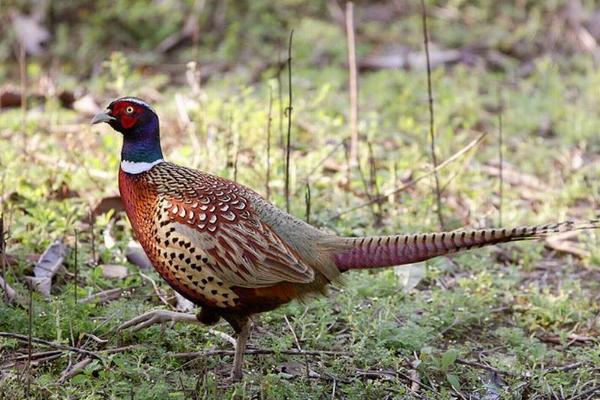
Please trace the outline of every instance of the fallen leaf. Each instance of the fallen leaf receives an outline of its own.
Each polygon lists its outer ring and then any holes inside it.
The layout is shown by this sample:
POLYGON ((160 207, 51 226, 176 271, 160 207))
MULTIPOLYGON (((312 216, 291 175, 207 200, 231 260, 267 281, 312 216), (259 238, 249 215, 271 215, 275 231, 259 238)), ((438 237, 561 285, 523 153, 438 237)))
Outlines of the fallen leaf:
POLYGON ((426 270, 424 261, 417 263, 401 266, 394 267, 394 272, 403 288, 407 292, 415 288, 418 284, 426 275, 426 270))
POLYGON ((3 278, 0 275, 0 296, 4 299, 5 299, 10 303, 23 303, 21 298, 18 294, 9 284, 5 282, 3 278))
POLYGON ((66 247, 62 238, 60 238, 51 244, 40 257, 34 268, 34 277, 30 277, 29 280, 33 288, 48 298, 50 295, 51 285, 52 279, 62 265, 66 254, 66 247))
POLYGON ((188 312, 194 309, 195 305, 190 301, 188 300, 176 291, 175 290, 175 295, 177 300, 177 304, 176 309, 179 311, 184 312, 188 312))
POLYGON ((96 218, 96 217, 104 214, 112 210, 116 213, 124 210, 123 204, 121 200, 120 196, 109 196, 102 199, 95 207, 92 212, 92 218, 96 218))
POLYGON ((153 267, 151 262, 139 243, 138 241, 131 240, 126 247, 125 254, 128 261, 142 269, 150 269, 153 267))
POLYGON ((104 264, 98 266, 102 271, 102 277, 109 279, 125 279, 128 275, 128 268, 122 265, 110 264, 104 264))

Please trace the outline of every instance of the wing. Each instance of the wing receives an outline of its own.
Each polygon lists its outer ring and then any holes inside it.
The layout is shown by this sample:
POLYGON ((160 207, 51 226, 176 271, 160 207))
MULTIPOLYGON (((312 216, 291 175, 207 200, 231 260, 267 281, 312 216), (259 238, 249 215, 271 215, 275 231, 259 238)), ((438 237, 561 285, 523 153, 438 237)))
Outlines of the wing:
POLYGON ((190 243, 195 248, 191 252, 203 254, 207 259, 205 264, 214 274, 228 285, 252 288, 268 286, 281 282, 306 283, 314 281, 314 271, 300 259, 296 252, 292 249, 265 223, 253 211, 251 197, 257 195, 231 181, 192 170, 186 170, 166 185, 161 185, 165 190, 159 191, 158 214, 163 216, 160 227, 176 231, 178 236, 186 238, 185 243, 190 243))

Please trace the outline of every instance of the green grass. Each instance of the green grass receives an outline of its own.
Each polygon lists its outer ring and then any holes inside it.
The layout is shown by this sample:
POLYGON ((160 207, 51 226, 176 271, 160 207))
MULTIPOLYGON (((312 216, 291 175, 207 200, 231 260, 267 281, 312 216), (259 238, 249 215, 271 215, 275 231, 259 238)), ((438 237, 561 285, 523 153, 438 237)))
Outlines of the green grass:
MULTIPOLYGON (((31 256, 38 255, 56 238, 64 237, 70 248, 63 271, 55 278, 50 300, 33 293, 32 336, 99 352, 102 360, 93 360, 79 375, 60 383, 61 372, 82 358, 70 352, 28 370, 26 362, 0 370, 0 399, 108 399, 261 398, 272 399, 343 398, 457 398, 457 392, 479 399, 497 392, 503 399, 568 397, 600 385, 600 255, 597 232, 581 234, 577 245, 591 254, 581 259, 551 251, 539 243, 513 244, 427 262, 419 271, 424 275, 413 289, 404 289, 405 278, 393 270, 353 272, 325 298, 290 304, 256 318, 250 347, 274 350, 276 354, 246 356, 244 381, 234 386, 221 386, 233 357, 216 355, 187 360, 175 357, 174 353, 232 348, 204 327, 187 325, 156 325, 136 333, 115 331, 119 324, 150 309, 163 307, 153 288, 124 257, 132 229, 121 214, 110 228, 110 215, 99 217, 92 226, 85 221, 89 211, 101 198, 118 193, 116 177, 121 138, 107 127, 89 127, 87 117, 63 108, 53 99, 39 103, 32 100, 24 117, 18 108, 0 112, 0 163, 6 225, 10 228, 6 251, 14 258, 6 273, 7 282, 27 298, 26 276, 33 274, 31 256), (92 238, 100 263, 126 264, 131 275, 120 281, 103 278, 92 257, 92 238), (104 304, 81 304, 74 301, 105 289, 135 287, 117 300, 104 304), (304 350, 332 350, 351 354, 300 357, 276 352, 297 348, 294 333, 304 350), (418 394, 411 393, 409 376, 418 376, 422 383, 418 394), (55 193, 63 185, 78 194, 63 200, 55 193), (108 226, 116 244, 108 247, 102 235, 108 226), (114 354, 103 351, 131 344, 137 347, 114 354), (485 363, 502 373, 496 375, 472 363, 485 363), (578 368, 561 371, 552 368, 582 362, 578 368), (75 231, 79 238, 77 261, 74 257, 75 231), (594 339, 572 342, 573 334, 594 339), (90 339, 91 334, 108 341, 102 344, 90 339)), ((498 181, 481 167, 497 158, 498 105, 501 100, 506 161, 521 173, 539 178, 540 188, 504 183, 503 222, 508 225, 593 217, 600 189, 600 126, 598 89, 600 74, 588 55, 578 53, 566 56, 559 52, 532 58, 524 75, 516 64, 498 72, 481 64, 432 70, 439 159, 445 160, 483 132, 489 133, 481 144, 441 171, 445 215, 450 227, 497 225, 498 181)), ((315 18, 319 10, 310 8, 284 22, 295 26, 291 187, 293 193, 291 213, 305 219, 305 183, 311 182, 311 223, 342 235, 357 235, 438 230, 432 179, 426 179, 382 204, 382 224, 375 225, 374 209, 365 206, 334 220, 334 215, 367 202, 360 174, 354 170, 348 183, 343 149, 328 154, 349 134, 344 35, 334 24, 315 18), (331 61, 318 66, 313 56, 328 53, 331 61)), ((237 158, 237 180, 265 194, 267 111, 270 92, 273 96, 271 201, 283 208, 283 153, 280 146, 280 109, 287 106, 287 85, 280 103, 274 68, 267 68, 255 83, 245 67, 211 77, 196 97, 190 87, 173 82, 168 76, 135 68, 128 53, 113 53, 100 73, 83 82, 97 98, 107 100, 122 95, 138 95, 153 101, 161 118, 163 142, 168 160, 232 178, 237 158), (191 125, 185 127, 178 118, 177 96, 186 99, 191 125)), ((361 167, 368 175, 368 142, 372 146, 378 191, 385 193, 427 172, 430 165, 426 76, 424 71, 389 70, 360 73, 361 167)), ((489 24, 495 13, 484 0, 461 5, 467 23, 432 19, 433 38, 448 46, 469 43, 470 30, 486 33, 492 47, 502 48, 518 41, 533 48, 548 10, 544 5, 530 11, 539 18, 525 21, 515 8, 501 8, 497 24, 489 24), (508 35, 508 25, 515 24, 522 29, 508 35)), ((361 28, 371 37, 390 43, 402 33, 403 43, 418 49, 420 38, 419 16, 413 14, 395 26, 371 23, 361 28)), ((26 309, 0 303, 0 331, 27 334, 29 317, 26 309)), ((224 60, 240 46, 235 31, 249 24, 240 20, 216 49, 207 44, 198 51, 224 60)), ((28 350, 25 343, 0 337, 0 363, 28 350)), ((31 83, 38 81, 44 68, 33 59, 29 67, 31 83)), ((173 294, 154 271, 143 271, 169 294, 173 294)), ((143 45, 150 49, 168 33, 157 32, 143 45)), ((258 26, 248 37, 270 37, 274 33, 258 26)), ((280 10, 260 17, 267 21, 287 16, 280 10)), ((66 70, 60 80, 78 82, 80 78, 66 70)), ((358 50, 367 54, 375 44, 366 39, 358 50)), ((266 47, 250 57, 249 66, 259 61, 266 47)), ((225 322, 214 328, 231 334, 225 322)), ((250 19, 262 12, 252 8, 250 19)), ((142 21, 144 9, 135 9, 142 21)))

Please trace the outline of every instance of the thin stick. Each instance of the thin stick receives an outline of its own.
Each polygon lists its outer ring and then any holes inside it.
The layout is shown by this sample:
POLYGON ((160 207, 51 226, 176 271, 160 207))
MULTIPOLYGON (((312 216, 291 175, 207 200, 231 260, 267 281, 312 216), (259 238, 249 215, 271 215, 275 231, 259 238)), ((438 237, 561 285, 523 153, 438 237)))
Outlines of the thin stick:
POLYGON ((306 184, 305 199, 306 208, 305 211, 306 222, 310 225, 311 202, 311 193, 310 184, 307 180, 306 184))
POLYGON ((5 295, 7 303, 9 302, 10 298, 8 290, 8 285, 6 281, 6 264, 5 251, 6 247, 5 243, 4 222, 4 215, 3 210, 0 210, 0 264, 2 276, 3 288, 5 295))
POLYGON ((289 38, 288 55, 288 107, 286 108, 286 112, 288 120, 287 131, 286 149, 285 170, 285 196, 286 212, 289 212, 290 208, 290 189, 289 185, 290 175, 290 157, 291 137, 292 115, 293 108, 292 103, 293 99, 292 94, 292 44, 294 31, 291 29, 289 38))
POLYGON ((413 186, 423 179, 435 173, 443 168, 447 165, 455 161, 472 148, 481 142, 488 133, 483 133, 466 146, 457 152, 449 158, 430 171, 419 177, 410 181, 398 188, 378 198, 372 200, 339 213, 330 218, 330 220, 334 220, 340 218, 341 216, 354 211, 358 209, 366 207, 383 200, 389 197, 405 190, 408 188, 413 186))
POLYGON ((271 86, 269 86, 269 100, 267 120, 267 137, 266 160, 266 183, 265 181, 266 200, 269 201, 271 192, 270 188, 271 170, 271 137, 272 115, 272 111, 273 95, 271 86))
POLYGON ((90 225, 91 243, 92 265, 96 266, 96 248, 95 227, 95 219, 90 205, 89 208, 89 215, 90 225))
POLYGON ((19 68, 20 80, 21 102, 21 127, 24 132, 25 126, 26 113, 27 103, 27 66, 26 51, 23 43, 20 43, 19 52, 19 68))
POLYGON ((236 130, 234 146, 235 150, 234 159, 234 173, 233 180, 237 182, 238 170, 239 159, 240 149, 240 143, 239 130, 240 129, 236 130))
POLYGON ((74 281, 74 300, 76 304, 78 300, 77 298, 78 276, 78 232, 77 228, 74 232, 75 237, 74 250, 74 266, 75 270, 74 281))
POLYGON ((283 105, 283 88, 282 79, 283 63, 281 57, 281 44, 278 53, 278 67, 276 76, 277 80, 278 99, 279 109, 279 144, 281 148, 283 158, 285 158, 285 144, 283 126, 283 120, 285 111, 283 105))
MULTIPOLYGON (((353 356, 354 354, 350 352, 325 350, 277 350, 279 351, 268 349, 247 349, 244 354, 249 355, 265 355, 276 354, 295 355, 304 356, 308 355, 315 356, 329 355, 336 356, 353 356)), ((193 358, 210 356, 221 355, 235 355, 235 350, 207 350, 207 351, 180 353, 175 353, 174 356, 178 358, 193 358)))
MULTIPOLYGON (((368 147, 369 177, 371 189, 374 191, 376 198, 380 198, 381 196, 380 190, 377 181, 377 170, 371 141, 368 141, 368 147)), ((375 216, 375 222, 376 226, 380 226, 382 222, 382 211, 381 202, 376 202, 375 206, 373 211, 375 216)))
POLYGON ((428 97, 430 121, 429 134, 430 132, 430 148, 432 160, 434 168, 435 188, 435 192, 437 204, 437 214, 441 228, 443 229, 445 225, 442 213, 441 191, 440 188, 439 176, 436 169, 437 165, 437 158, 435 148, 435 128, 434 109, 432 89, 431 78, 431 70, 429 48, 429 44, 427 24, 427 20, 425 4, 424 0, 421 0, 423 33, 427 68, 427 77, 428 97))
MULTIPOLYGON (((298 352, 302 352, 302 349, 298 338, 293 327, 290 322, 286 315, 284 315, 284 319, 288 328, 291 332, 293 336, 298 352)), ((308 378, 310 375, 310 373, 308 365, 308 360, 306 355, 305 358, 305 367, 306 377, 308 378)))
POLYGON ((353 8, 353 2, 350 1, 346 3, 346 12, 345 16, 347 40, 349 77, 350 101, 350 130, 351 134, 350 147, 350 166, 356 165, 358 157, 358 140, 359 136, 358 129, 358 98, 357 65, 356 59, 355 34, 353 8))
POLYGON ((503 169, 503 131, 502 108, 498 115, 498 133, 499 139, 498 143, 499 161, 499 206, 498 210, 499 214, 499 221, 498 226, 503 226, 503 190, 504 186, 503 169))
POLYGON ((102 359, 98 355, 93 352, 89 351, 79 348, 75 347, 52 342, 37 338, 33 337, 30 335, 23 335, 14 333, 6 332, 0 332, 0 337, 12 338, 23 342, 41 344, 53 348, 62 350, 66 350, 86 355, 93 357, 97 359, 102 359))
POLYGON ((29 397, 31 382, 31 377, 32 355, 33 354, 32 347, 32 330, 33 310, 32 289, 30 285, 29 287, 28 313, 28 326, 27 345, 28 349, 27 368, 27 372, 26 376, 27 382, 26 390, 27 396, 25 397, 29 397))

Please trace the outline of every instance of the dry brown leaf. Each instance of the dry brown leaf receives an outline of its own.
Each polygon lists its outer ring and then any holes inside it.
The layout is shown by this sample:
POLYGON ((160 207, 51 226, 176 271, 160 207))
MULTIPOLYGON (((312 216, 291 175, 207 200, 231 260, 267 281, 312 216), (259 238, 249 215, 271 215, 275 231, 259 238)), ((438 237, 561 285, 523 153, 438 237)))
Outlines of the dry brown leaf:
POLYGON ((28 278, 33 289, 41 293, 46 297, 49 297, 51 288, 52 279, 63 264, 66 253, 66 247, 64 243, 64 239, 60 238, 51 244, 40 257, 34 268, 34 277, 28 278))

